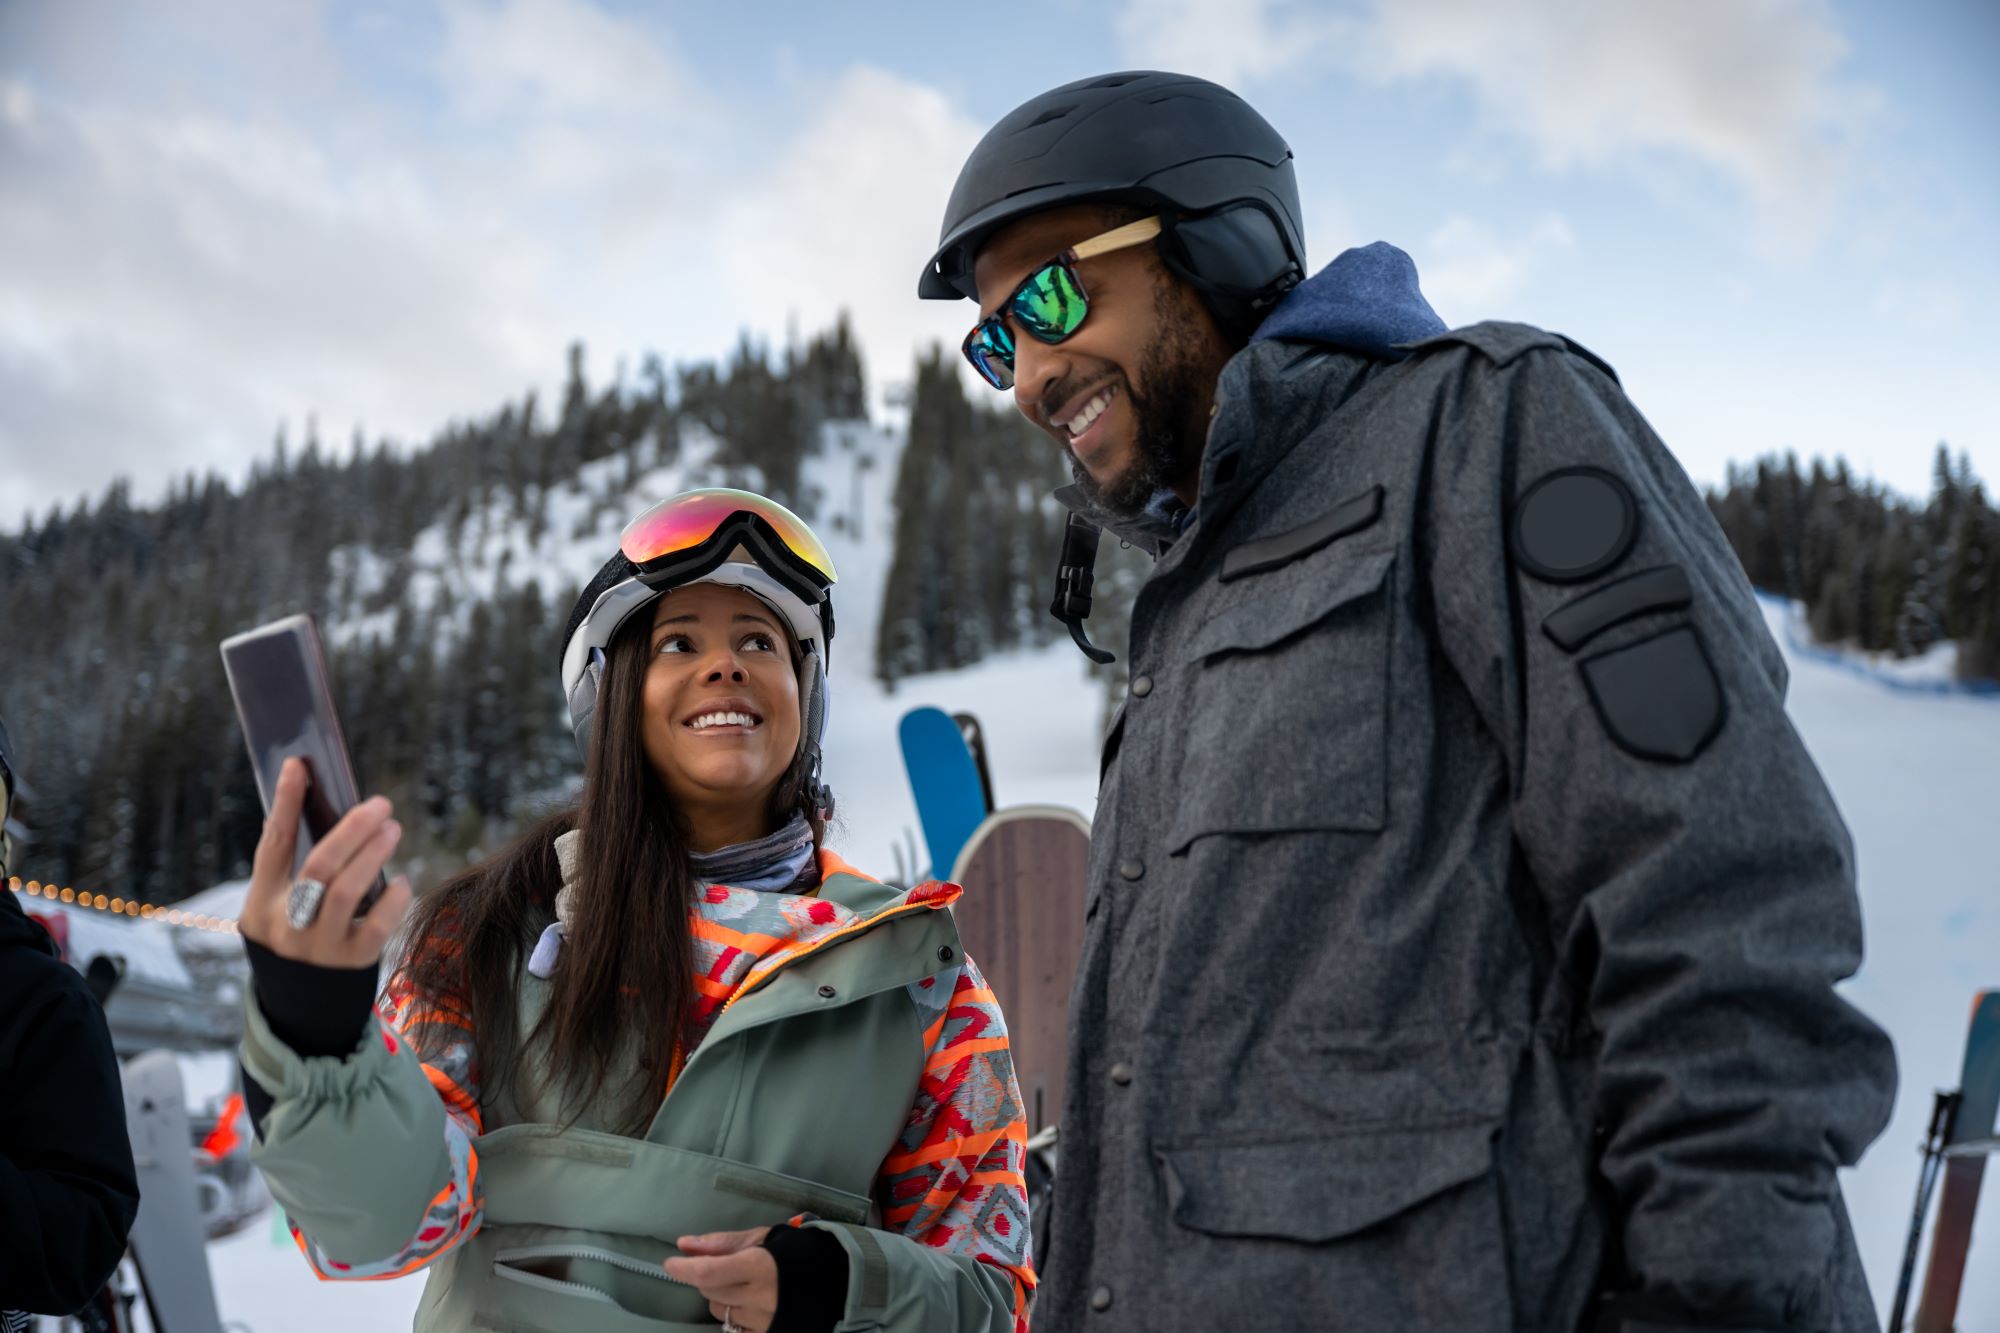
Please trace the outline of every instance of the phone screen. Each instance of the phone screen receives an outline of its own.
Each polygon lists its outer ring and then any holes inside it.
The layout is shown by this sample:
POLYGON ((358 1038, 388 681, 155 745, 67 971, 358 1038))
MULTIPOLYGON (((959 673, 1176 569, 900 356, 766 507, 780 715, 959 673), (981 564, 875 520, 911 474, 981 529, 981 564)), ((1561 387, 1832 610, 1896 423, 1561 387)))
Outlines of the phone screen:
MULTIPOLYGON (((311 616, 296 615, 224 640, 222 656, 265 810, 270 811, 283 761, 296 755, 305 761, 312 781, 304 802, 293 874, 298 875, 309 851, 358 800, 357 788, 329 686, 320 639, 311 616)), ((363 916, 386 888, 386 880, 379 875, 357 905, 356 918, 363 916)))

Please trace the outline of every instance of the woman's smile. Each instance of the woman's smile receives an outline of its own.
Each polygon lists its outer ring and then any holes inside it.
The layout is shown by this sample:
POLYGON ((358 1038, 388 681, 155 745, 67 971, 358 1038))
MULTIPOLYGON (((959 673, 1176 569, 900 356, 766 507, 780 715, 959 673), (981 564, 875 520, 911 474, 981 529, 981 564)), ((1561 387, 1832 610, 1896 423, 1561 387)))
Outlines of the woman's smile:
POLYGON ((742 698, 730 697, 704 702, 695 712, 684 720, 681 725, 706 737, 743 736, 755 731, 763 726, 763 715, 751 704, 742 698))

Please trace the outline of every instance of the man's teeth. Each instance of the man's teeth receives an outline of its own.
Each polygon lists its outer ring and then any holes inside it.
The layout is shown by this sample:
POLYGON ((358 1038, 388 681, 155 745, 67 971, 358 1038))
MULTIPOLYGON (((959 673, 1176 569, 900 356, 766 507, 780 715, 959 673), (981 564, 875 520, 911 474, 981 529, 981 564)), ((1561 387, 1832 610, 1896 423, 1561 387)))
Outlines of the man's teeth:
POLYGON ((755 725, 755 720, 750 715, 734 712, 717 712, 696 717, 688 724, 695 729, 702 729, 719 725, 738 725, 748 727, 755 725))
POLYGON ((1073 438, 1082 435, 1108 407, 1113 397, 1113 390, 1107 389, 1095 396, 1068 421, 1068 430, 1073 438))

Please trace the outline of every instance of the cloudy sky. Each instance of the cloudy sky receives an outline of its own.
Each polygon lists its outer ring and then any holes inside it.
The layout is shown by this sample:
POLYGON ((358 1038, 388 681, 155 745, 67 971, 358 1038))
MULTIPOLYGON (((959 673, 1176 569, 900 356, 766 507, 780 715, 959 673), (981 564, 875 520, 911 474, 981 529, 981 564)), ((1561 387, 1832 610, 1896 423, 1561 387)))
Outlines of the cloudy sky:
POLYGON ((594 381, 657 350, 669 363, 723 354, 743 327, 776 342, 851 310, 878 386, 906 379, 916 346, 961 337, 970 308, 913 299, 957 166, 989 122, 1047 86, 1121 67, 1177 68, 1225 81, 1263 110, 1296 150, 1314 266, 1350 245, 1385 238, 1409 250, 1446 321, 1515 318, 1561 330, 1605 356, 1698 481, 1770 448, 1840 455, 1902 490, 1923 491, 1937 441, 1968 451, 1989 485, 2000 481, 2000 346, 1986 317, 2000 299, 2000 7, 1987 0, 1924 0, 1903 6, 1809 0, 1540 1, 1020 0, 1011 6, 635 3, 583 0, 179 0, 0 0, 0 526, 130 476, 142 498, 192 469, 241 476, 283 421, 344 447, 355 430, 409 444, 559 378, 568 341, 586 342, 594 381))

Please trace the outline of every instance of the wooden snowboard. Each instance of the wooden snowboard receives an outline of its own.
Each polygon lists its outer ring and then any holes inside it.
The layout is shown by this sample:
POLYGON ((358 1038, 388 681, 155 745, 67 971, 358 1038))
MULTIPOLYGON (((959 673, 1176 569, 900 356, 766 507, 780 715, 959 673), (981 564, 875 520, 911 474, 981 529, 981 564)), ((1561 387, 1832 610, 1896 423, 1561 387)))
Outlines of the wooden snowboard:
POLYGON ((1089 847, 1089 824, 1078 812, 1059 806, 1018 806, 997 812, 980 823, 956 859, 951 878, 966 890, 953 910, 965 948, 979 966, 1006 1016, 1016 1074, 1031 1134, 1059 1121, 1063 1096, 1069 994, 1081 946, 1089 847))

